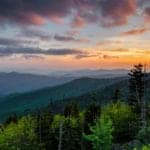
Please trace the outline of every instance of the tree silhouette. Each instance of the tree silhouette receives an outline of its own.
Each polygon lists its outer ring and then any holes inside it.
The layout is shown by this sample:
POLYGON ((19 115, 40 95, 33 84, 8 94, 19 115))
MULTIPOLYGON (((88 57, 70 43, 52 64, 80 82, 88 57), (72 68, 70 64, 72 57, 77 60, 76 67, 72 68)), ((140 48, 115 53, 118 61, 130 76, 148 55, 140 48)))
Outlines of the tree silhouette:
POLYGON ((135 65, 133 69, 130 71, 129 76, 129 94, 128 101, 129 105, 133 107, 133 109, 134 107, 136 111, 139 112, 141 107, 140 107, 142 103, 142 99, 144 95, 144 78, 143 65, 141 64, 137 64, 139 65, 135 65))

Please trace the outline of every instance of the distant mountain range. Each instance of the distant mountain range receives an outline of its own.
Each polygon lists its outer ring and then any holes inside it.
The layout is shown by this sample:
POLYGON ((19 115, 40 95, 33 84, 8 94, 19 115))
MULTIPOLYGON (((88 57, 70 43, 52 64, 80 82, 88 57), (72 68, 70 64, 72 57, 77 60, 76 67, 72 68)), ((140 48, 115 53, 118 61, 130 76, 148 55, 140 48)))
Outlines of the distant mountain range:
POLYGON ((52 72, 48 75, 38 75, 26 73, 11 72, 9 73, 0 73, 0 96, 3 96, 14 93, 21 93, 39 89, 46 87, 52 87, 58 85, 63 84, 72 80, 79 78, 85 77, 101 79, 102 78, 110 78, 126 76, 128 71, 127 70, 119 69, 117 70, 86 70, 68 71, 60 71, 52 72))
POLYGON ((56 76, 37 75, 24 73, 11 72, 9 73, 0 73, 0 96, 2 96, 14 93, 21 93, 25 92, 42 88, 46 87, 50 87, 65 83, 66 82, 70 81, 75 78, 69 77, 62 76, 64 77, 59 76, 55 77, 56 76))
POLYGON ((111 69, 113 70, 100 69, 96 70, 92 69, 94 70, 90 69, 84 69, 86 70, 82 70, 68 71, 59 71, 51 72, 50 75, 54 76, 58 76, 73 77, 79 78, 83 77, 96 78, 106 78, 119 77, 126 76, 128 74, 129 70, 123 69, 111 69))

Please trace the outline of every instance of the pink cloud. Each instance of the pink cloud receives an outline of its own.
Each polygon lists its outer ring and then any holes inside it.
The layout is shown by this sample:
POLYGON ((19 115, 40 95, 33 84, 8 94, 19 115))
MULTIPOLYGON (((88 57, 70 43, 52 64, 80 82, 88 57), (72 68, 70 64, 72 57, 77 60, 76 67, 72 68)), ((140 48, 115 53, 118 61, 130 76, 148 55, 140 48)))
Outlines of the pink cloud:
POLYGON ((121 33, 122 36, 124 36, 137 35, 142 34, 149 31, 149 29, 145 28, 137 28, 139 29, 134 29, 124 32, 121 33))
MULTIPOLYGON (((124 25, 128 23, 129 17, 135 15, 137 8, 137 7, 141 7, 137 4, 137 0, 43 0, 45 1, 40 0, 34 1, 36 0, 20 0, 22 1, 14 0, 6 0, 0 0, 0 18, 1 24, 11 22, 19 24, 32 25, 40 25, 45 23, 49 20, 56 23, 63 23, 67 16, 68 17, 72 17, 73 15, 73 21, 70 25, 74 28, 80 28, 84 27, 89 24, 93 23, 98 24, 104 27, 108 27, 119 26, 124 25)), ((146 20, 148 21, 150 17, 149 13, 149 9, 148 7, 145 11, 146 20)), ((147 1, 149 0, 144 0, 147 1)))
POLYGON ((72 27, 75 28, 81 28, 85 26, 86 26, 87 23, 86 20, 83 20, 85 19, 79 16, 76 16, 73 21, 72 23, 72 27))
POLYGON ((128 20, 128 18, 136 13, 137 3, 136 5, 136 0, 110 0, 112 1, 108 0, 106 0, 101 2, 101 11, 103 19, 102 25, 107 27, 112 26, 117 26, 127 24, 128 20))

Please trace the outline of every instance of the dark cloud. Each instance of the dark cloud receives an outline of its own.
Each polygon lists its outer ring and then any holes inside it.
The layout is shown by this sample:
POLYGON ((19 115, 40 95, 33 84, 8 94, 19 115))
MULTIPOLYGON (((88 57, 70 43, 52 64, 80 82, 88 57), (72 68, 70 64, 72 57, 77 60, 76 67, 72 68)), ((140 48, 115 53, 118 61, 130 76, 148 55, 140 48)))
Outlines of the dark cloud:
POLYGON ((138 0, 138 5, 142 12, 143 12, 143 17, 144 15, 145 21, 146 23, 150 23, 150 0, 138 0))
POLYGON ((51 40, 52 36, 48 33, 45 32, 41 30, 30 28, 24 28, 26 29, 22 29, 20 34, 18 35, 24 36, 30 38, 36 38, 36 39, 48 41, 51 40))
POLYGON ((138 6, 141 7, 145 6, 150 5, 150 1, 148 0, 137 0, 138 6))
POLYGON ((44 50, 39 48, 25 47, 0 47, 0 55, 3 56, 10 56, 14 54, 27 54, 34 55, 38 54, 45 55, 63 56, 68 55, 78 55, 87 53, 80 50, 72 49, 52 49, 44 50))
POLYGON ((92 55, 88 53, 84 54, 80 54, 75 56, 76 59, 80 59, 92 57, 96 57, 98 55, 92 55))
POLYGON ((109 26, 107 27, 112 26, 123 25, 127 23, 128 22, 128 18, 133 15, 136 11, 136 0, 101 0, 99 3, 99 7, 101 8, 100 10, 102 14, 103 18, 103 20, 102 25, 105 26, 109 26))
POLYGON ((1 46, 5 45, 4 46, 6 45, 10 46, 11 45, 17 46, 16 45, 20 44, 17 40, 5 38, 0 38, 0 45, 3 45, 1 46))
POLYGON ((63 42, 79 42, 83 43, 86 42, 90 42, 88 39, 84 38, 76 38, 72 36, 64 36, 56 34, 54 37, 55 40, 63 42))
POLYGON ((73 22, 70 24, 74 27, 83 27, 89 23, 96 23, 100 24, 105 27, 116 26, 123 25, 127 23, 130 16, 134 15, 137 6, 136 1, 137 0, 35 0, 1 0, 0 3, 0 19, 1 23, 7 23, 11 22, 24 25, 40 25, 45 23, 50 20, 54 22, 60 23, 61 22, 62 23, 64 18, 70 16, 74 16, 73 22))
POLYGON ((22 29, 20 33, 16 35, 23 37, 33 39, 38 39, 44 41, 51 41, 52 39, 60 42, 80 42, 82 43, 87 42, 91 42, 88 39, 84 38, 78 38, 74 36, 76 35, 61 35, 57 34, 53 35, 42 30, 31 28, 24 28, 26 29, 22 29))
POLYGON ((9 38, 4 38, 0 37, 0 46, 13 46, 26 45, 33 44, 37 44, 37 42, 28 40, 15 39, 9 38))
POLYGON ((34 59, 39 59, 43 60, 45 58, 43 56, 37 55, 34 54, 34 55, 25 54, 21 56, 23 58, 27 60, 34 59))
POLYGON ((23 24, 31 24, 38 25, 42 24, 46 22, 46 20, 50 19, 54 21, 56 21, 63 17, 67 16, 70 12, 71 10, 70 6, 72 5, 72 0, 49 0, 20 0, 1 0, 0 3, 0 20, 3 21, 9 22, 10 21, 23 24))
POLYGON ((145 21, 150 23, 150 7, 146 7, 144 11, 145 21))
POLYGON ((79 40, 71 36, 63 36, 56 34, 54 37, 55 40, 60 41, 66 42, 73 41, 77 41, 79 40))

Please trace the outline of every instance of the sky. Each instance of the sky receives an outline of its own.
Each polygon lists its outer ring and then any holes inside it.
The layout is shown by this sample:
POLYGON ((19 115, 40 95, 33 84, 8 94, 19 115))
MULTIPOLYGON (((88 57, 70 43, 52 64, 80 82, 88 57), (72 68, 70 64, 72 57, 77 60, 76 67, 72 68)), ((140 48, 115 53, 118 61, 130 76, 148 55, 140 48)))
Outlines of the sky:
POLYGON ((0 0, 0 71, 40 72, 46 72, 52 70, 67 70, 90 69, 111 69, 122 68, 127 69, 138 63, 142 63, 150 65, 150 0, 0 0))

